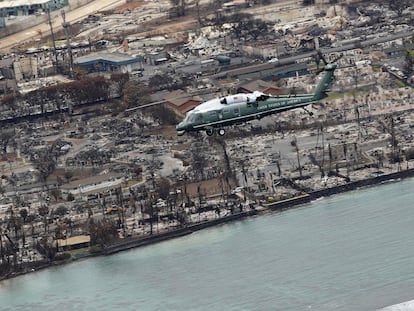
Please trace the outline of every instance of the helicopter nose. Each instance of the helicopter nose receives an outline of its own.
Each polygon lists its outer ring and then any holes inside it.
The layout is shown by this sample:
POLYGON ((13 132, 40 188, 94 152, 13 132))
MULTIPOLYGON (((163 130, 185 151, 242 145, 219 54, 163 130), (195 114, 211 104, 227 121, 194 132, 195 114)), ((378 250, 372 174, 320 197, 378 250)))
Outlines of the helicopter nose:
POLYGON ((178 131, 186 129, 185 128, 185 126, 184 122, 180 122, 177 126, 176 124, 176 130, 178 131))
POLYGON ((183 123, 181 122, 177 125, 176 126, 176 130, 179 130, 183 128, 183 123))
POLYGON ((178 136, 180 136, 184 135, 185 131, 185 129, 182 121, 181 123, 179 123, 176 127, 176 131, 178 136))

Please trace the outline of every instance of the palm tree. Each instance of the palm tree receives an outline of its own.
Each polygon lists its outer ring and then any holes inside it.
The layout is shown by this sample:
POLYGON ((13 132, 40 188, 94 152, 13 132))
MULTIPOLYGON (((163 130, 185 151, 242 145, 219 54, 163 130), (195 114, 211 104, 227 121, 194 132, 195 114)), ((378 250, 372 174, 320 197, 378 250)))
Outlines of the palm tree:
POLYGON ((43 217, 44 227, 45 234, 47 232, 48 228, 48 223, 47 216, 49 213, 49 207, 46 205, 42 205, 42 206, 38 208, 38 211, 39 215, 43 217))

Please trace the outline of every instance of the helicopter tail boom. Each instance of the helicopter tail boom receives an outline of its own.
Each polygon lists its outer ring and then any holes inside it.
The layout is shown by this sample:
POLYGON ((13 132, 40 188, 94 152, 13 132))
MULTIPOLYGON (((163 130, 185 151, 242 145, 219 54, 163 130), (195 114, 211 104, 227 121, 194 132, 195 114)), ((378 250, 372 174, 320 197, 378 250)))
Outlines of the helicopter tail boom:
POLYGON ((331 85, 333 81, 334 77, 334 72, 336 68, 336 64, 328 63, 330 64, 325 65, 325 66, 324 70, 325 74, 322 78, 322 79, 317 86, 312 100, 317 101, 326 97, 327 97, 327 91, 331 85))

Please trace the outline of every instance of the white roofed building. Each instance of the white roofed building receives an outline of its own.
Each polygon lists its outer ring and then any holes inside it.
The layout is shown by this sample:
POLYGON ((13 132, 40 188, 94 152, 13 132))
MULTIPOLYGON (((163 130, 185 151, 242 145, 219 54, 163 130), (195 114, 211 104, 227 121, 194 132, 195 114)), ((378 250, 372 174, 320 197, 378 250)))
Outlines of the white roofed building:
POLYGON ((50 9, 52 11, 56 9, 61 8, 64 6, 68 5, 68 0, 8 0, 0 2, 0 15, 5 17, 16 16, 32 15, 37 13, 46 12, 50 9))

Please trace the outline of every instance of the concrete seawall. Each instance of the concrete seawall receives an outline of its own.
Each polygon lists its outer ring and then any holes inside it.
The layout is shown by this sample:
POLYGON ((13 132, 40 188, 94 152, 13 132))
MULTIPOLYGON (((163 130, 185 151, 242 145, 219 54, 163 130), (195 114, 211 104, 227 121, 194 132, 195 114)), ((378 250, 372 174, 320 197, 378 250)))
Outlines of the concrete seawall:
POLYGON ((167 240, 178 237, 184 236, 203 229, 225 223, 238 220, 250 216, 255 215, 257 212, 254 210, 247 211, 238 213, 208 221, 198 223, 189 225, 185 227, 180 228, 162 233, 156 234, 143 238, 125 239, 122 243, 118 243, 114 245, 109 246, 104 249, 102 253, 108 255, 133 248, 147 245, 167 240))
POLYGON ((309 195, 314 199, 319 198, 324 196, 328 196, 343 192, 354 190, 358 188, 363 187, 379 184, 386 181, 401 179, 409 178, 414 176, 414 169, 408 169, 397 172, 382 175, 366 179, 351 182, 341 185, 313 192, 309 195))
POLYGON ((274 203, 266 204, 265 207, 271 210, 281 210, 309 202, 316 199, 340 193, 354 190, 363 187, 379 184, 387 181, 408 178, 414 176, 414 169, 408 169, 401 171, 356 181, 349 182, 345 184, 340 185, 324 189, 311 192, 307 194, 286 200, 280 201, 274 203))
POLYGON ((263 205, 261 209, 246 211, 219 218, 212 220, 189 225, 188 226, 142 238, 126 239, 121 243, 106 247, 101 253, 107 255, 134 248, 155 243, 190 234, 196 231, 233 221, 239 220, 256 214, 274 211, 280 211, 295 207, 319 198, 353 190, 363 187, 369 186, 392 180, 408 178, 414 176, 414 168, 393 173, 357 181, 355 181, 329 188, 312 192, 308 194, 285 200, 263 205))

